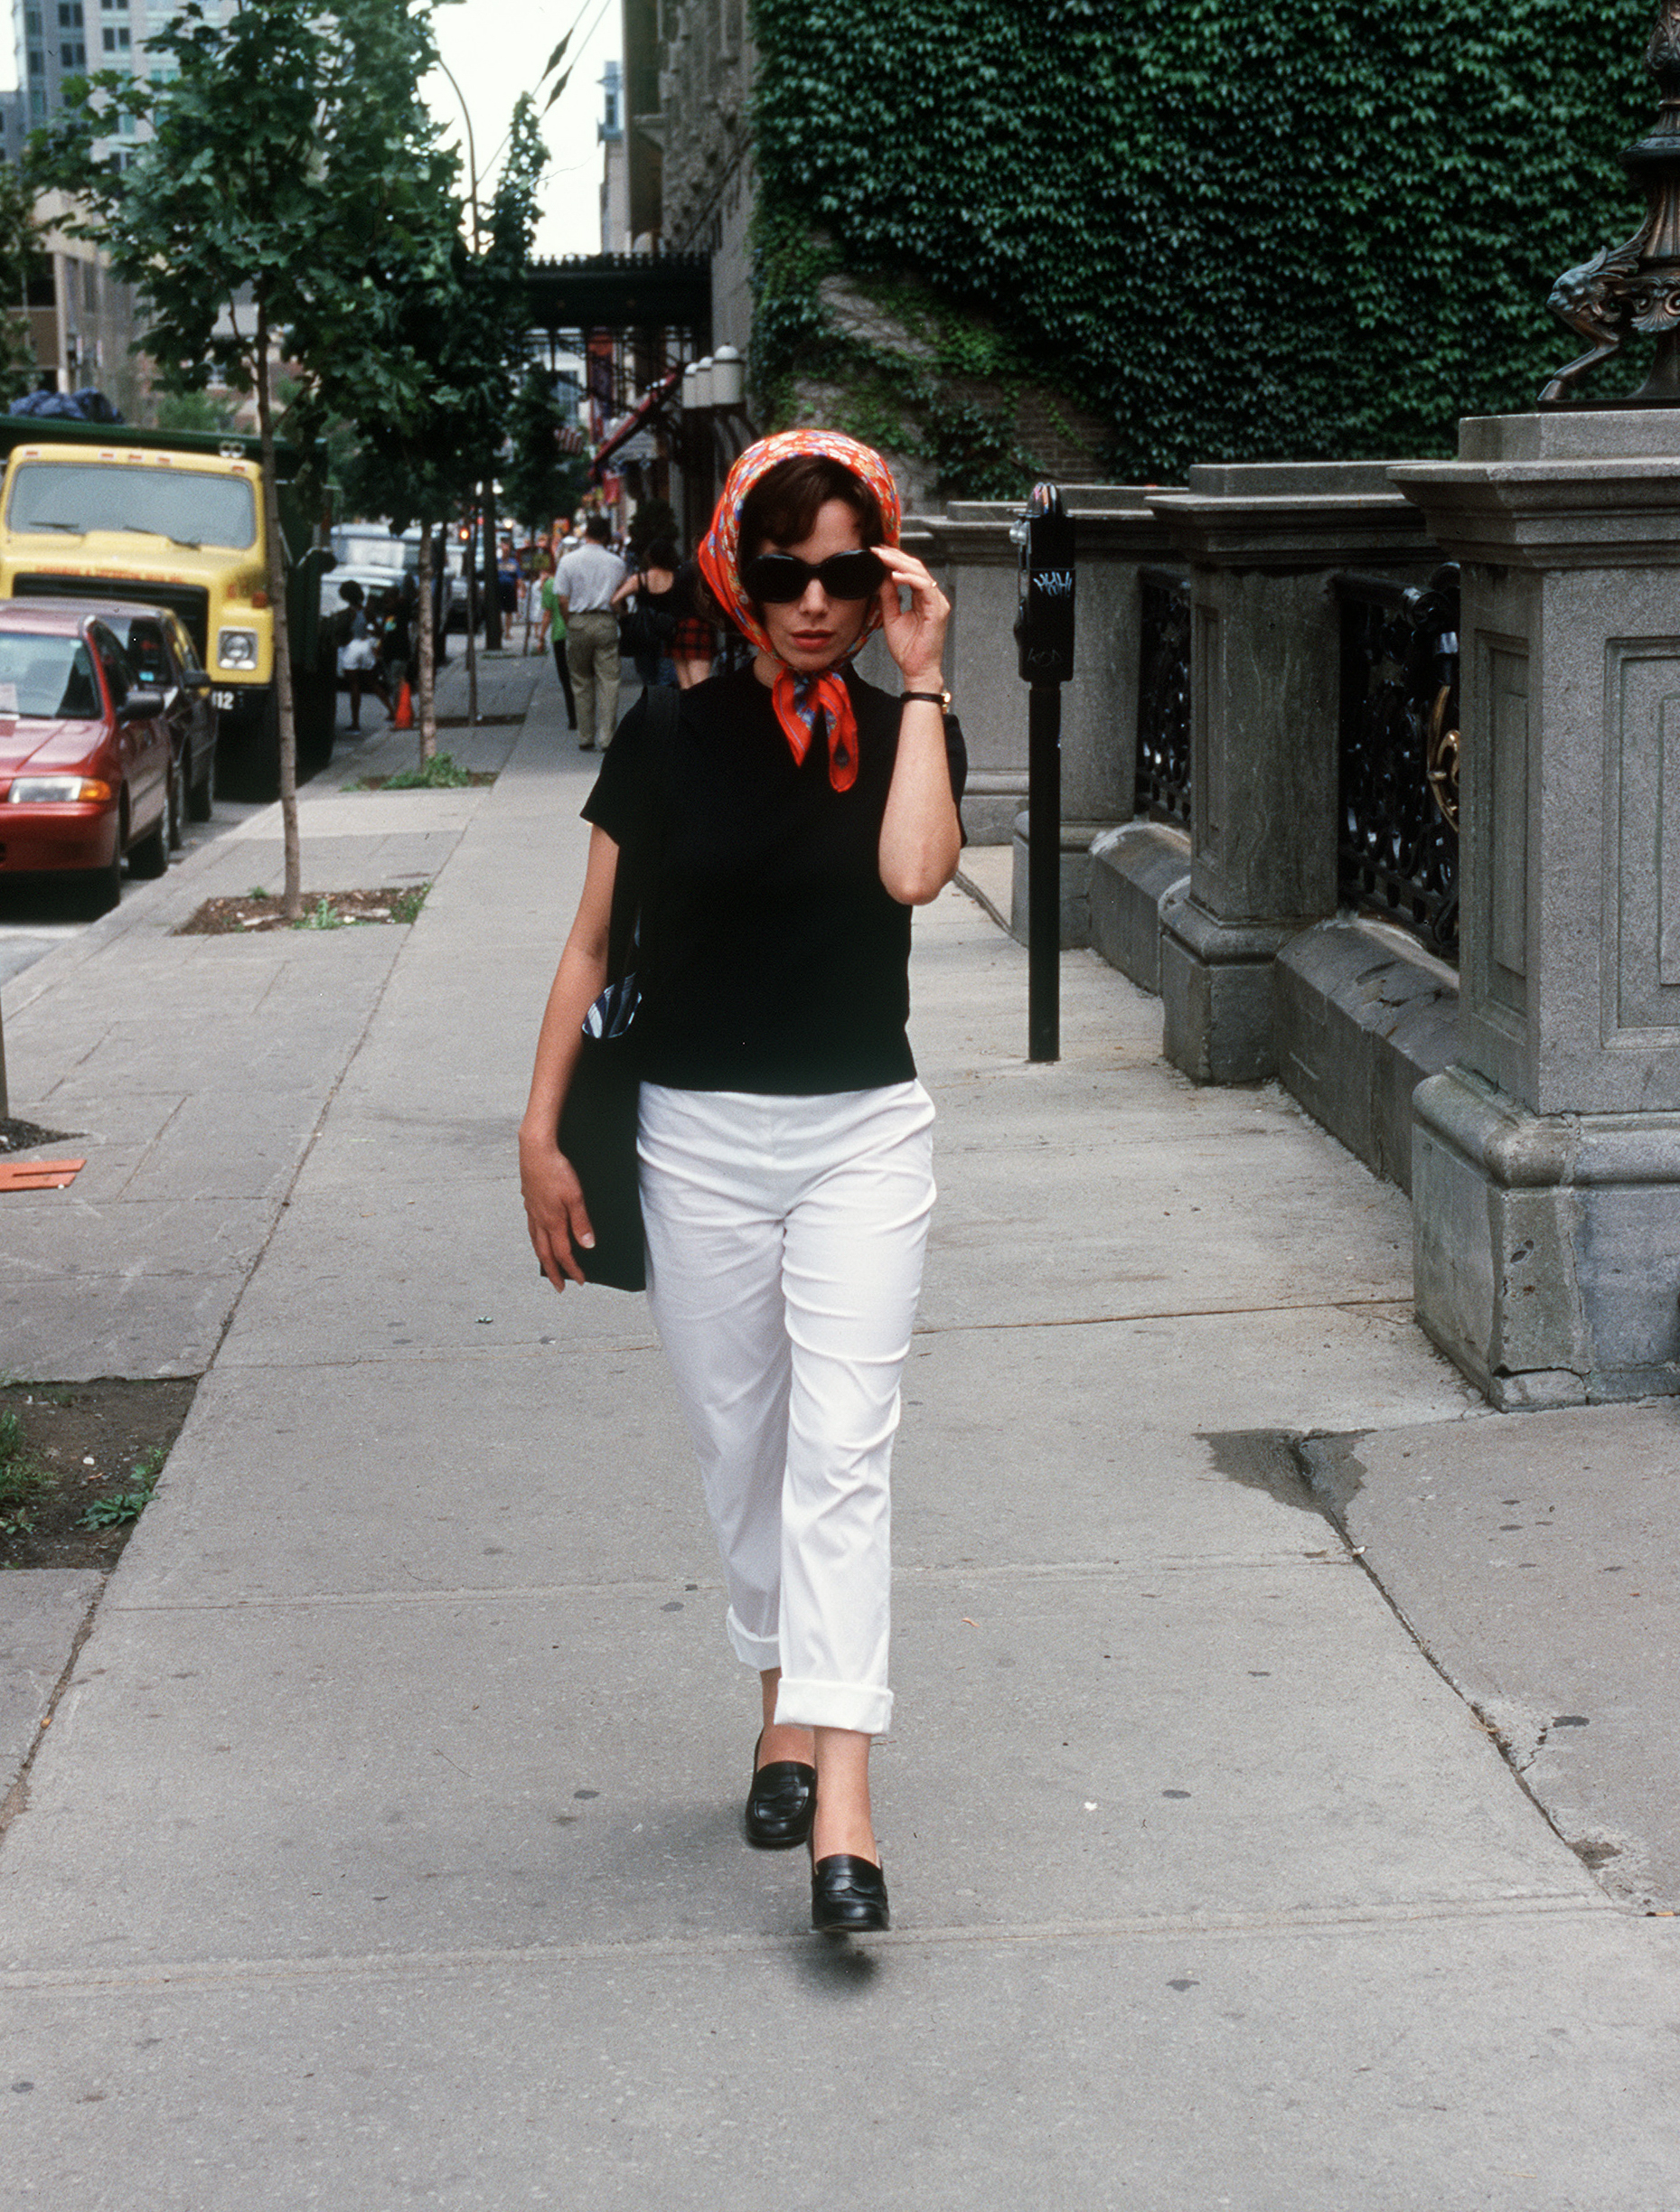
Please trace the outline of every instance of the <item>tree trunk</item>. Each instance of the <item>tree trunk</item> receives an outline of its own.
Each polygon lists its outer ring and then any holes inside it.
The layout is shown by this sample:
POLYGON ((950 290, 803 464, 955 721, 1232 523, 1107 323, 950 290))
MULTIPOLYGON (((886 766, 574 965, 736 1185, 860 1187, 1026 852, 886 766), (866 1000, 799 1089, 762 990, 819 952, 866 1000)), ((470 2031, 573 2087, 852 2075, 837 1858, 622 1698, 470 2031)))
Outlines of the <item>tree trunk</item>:
POLYGON ((423 518, 421 523, 418 576, 418 640, 419 760, 422 766, 436 755, 433 591, 434 549, 430 521, 423 518))
POLYGON ((266 295, 259 291, 257 303, 256 380, 263 483, 269 599, 273 628, 273 680, 277 708, 279 765, 279 796, 282 813, 285 863, 285 883, 282 911, 288 919, 297 919, 302 914, 301 857, 296 797, 296 751, 295 709, 290 661, 286 567, 279 511, 277 475, 269 368, 269 327, 266 295))

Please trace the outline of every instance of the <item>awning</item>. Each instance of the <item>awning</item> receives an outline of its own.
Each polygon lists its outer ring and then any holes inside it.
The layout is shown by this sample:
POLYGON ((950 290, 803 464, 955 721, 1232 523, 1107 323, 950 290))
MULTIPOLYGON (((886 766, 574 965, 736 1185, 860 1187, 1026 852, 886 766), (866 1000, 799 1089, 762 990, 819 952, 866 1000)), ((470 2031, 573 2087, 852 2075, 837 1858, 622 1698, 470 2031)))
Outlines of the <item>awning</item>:
POLYGON ((697 357, 710 351, 711 266, 709 255, 607 254, 530 262, 524 272, 531 324, 557 336, 562 333, 682 331, 689 335, 697 357))
POLYGON ((680 384, 686 364, 680 363, 656 386, 651 389, 637 408, 619 424, 596 449, 594 457, 594 467, 598 471, 627 441, 646 426, 661 405, 671 397, 680 384))

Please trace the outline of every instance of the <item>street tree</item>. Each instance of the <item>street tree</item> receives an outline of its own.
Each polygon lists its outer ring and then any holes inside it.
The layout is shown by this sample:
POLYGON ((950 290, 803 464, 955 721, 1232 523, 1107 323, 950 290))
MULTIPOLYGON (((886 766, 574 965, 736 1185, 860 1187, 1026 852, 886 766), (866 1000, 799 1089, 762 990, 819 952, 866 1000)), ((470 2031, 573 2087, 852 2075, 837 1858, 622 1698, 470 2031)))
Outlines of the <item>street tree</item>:
POLYGON ((37 373, 36 351, 27 314, 28 287, 40 252, 42 228, 35 214, 33 194, 16 164, 0 162, 0 299, 10 311, 0 316, 0 395, 9 401, 34 385, 37 373))
POLYGON ((471 380, 456 380, 470 365, 456 357, 465 328, 468 249, 457 230, 449 261, 434 281, 389 296, 397 338, 425 360, 429 372, 423 388, 404 396, 403 404, 366 415, 358 426, 358 445, 343 480, 352 510, 381 516, 399 531, 418 523, 420 531, 415 640, 418 674, 416 698, 420 765, 436 755, 435 638, 432 616, 438 527, 470 499, 471 472, 479 444, 471 380))
POLYGON ((361 449, 348 483, 353 500, 362 511, 384 515, 396 528, 421 525, 418 749, 422 764, 436 755, 435 678, 430 616, 435 531, 450 515, 475 508, 496 469, 527 348, 526 265, 537 217, 536 193, 546 155, 529 97, 516 106, 504 161, 486 220, 454 201, 449 252, 436 270, 406 257, 380 268, 379 278, 393 344, 422 368, 422 375, 387 386, 379 404, 363 404, 356 420, 361 449))
MULTIPOLYGON (((522 372, 529 347, 529 298, 526 272, 538 215, 537 189, 547 159, 533 94, 524 94, 516 104, 506 143, 507 152, 495 187, 487 229, 480 225, 476 187, 474 197, 473 299, 478 352, 486 362, 495 359, 493 417, 483 422, 480 508, 483 573, 487 595, 499 592, 494 533, 494 482, 518 381, 522 372)), ((469 611, 468 660, 472 719, 477 721, 475 639, 469 611)), ((495 598, 488 597, 486 639, 493 643, 501 633, 495 598)))
POLYGON ((556 396, 554 375, 539 362, 531 362, 514 398, 509 426, 511 452, 501 471, 504 497, 510 514, 530 530, 544 527, 561 512, 570 512, 582 494, 587 477, 587 464, 578 457, 562 452, 558 439, 574 415, 556 396))
POLYGON ((66 82, 63 119, 32 142, 32 174, 79 198, 87 211, 78 228, 102 243, 117 276, 140 287, 149 317, 143 342, 170 388, 202 390, 213 371, 234 389, 255 392, 261 445, 275 650, 286 913, 301 913, 301 862, 296 818, 296 737, 286 621, 286 559, 277 497, 275 363, 284 354, 297 382, 287 429, 324 426, 326 417, 408 407, 427 372, 422 358, 396 340, 380 273, 399 265, 418 286, 442 275, 453 251, 450 183, 454 165, 415 89, 433 58, 429 0, 243 0, 225 23, 208 19, 202 0, 192 0, 147 43, 155 75, 106 71, 66 82), (148 127, 149 136, 110 153, 124 114, 148 127))

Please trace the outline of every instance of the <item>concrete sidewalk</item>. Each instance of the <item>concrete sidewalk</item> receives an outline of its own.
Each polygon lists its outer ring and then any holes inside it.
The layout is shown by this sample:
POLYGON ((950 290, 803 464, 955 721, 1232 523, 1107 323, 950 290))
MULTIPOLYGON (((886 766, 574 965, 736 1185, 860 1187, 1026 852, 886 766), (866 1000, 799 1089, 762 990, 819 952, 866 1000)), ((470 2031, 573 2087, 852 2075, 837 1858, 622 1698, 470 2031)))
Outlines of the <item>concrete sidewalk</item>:
MULTIPOLYGON (((148 951, 174 1011, 66 1054, 66 1099, 117 1133, 89 1279, 86 1359, 210 1362, 162 1486, 104 1597, 0 1851, 0 2085, 13 2102, 0 2203, 193 2212, 546 2204, 950 2207, 1657 2208, 1680 2205, 1672 1922, 1621 1909, 1561 1837, 1313 1500, 1294 1439, 1360 1436, 1319 1469, 1327 1486, 1394 1448, 1462 1467, 1528 1426, 1488 1416, 1410 1321, 1408 1208, 1274 1093, 1195 1092, 1159 1061, 1157 1008, 1086 955, 1065 959, 1064 1061, 1023 1064, 1025 956, 955 890, 918 919, 914 1037, 940 1111, 941 1202, 897 1464, 896 1734, 879 1751, 879 1815, 898 1926, 869 1946, 824 1945, 808 1933, 803 1860, 748 1853, 738 1832, 756 1689, 726 1649, 715 1554, 642 1301, 543 1287, 525 1243, 511 1150, 538 1016, 581 872, 587 766, 565 740, 550 674, 494 788, 390 801, 319 795, 319 838, 402 837, 436 886, 415 927, 148 951), (237 1063, 314 1070, 280 1120, 269 1169, 173 1196, 108 1094, 213 1099, 218 1128, 238 1124, 237 1063), (156 1250, 148 1204, 228 1223, 197 1304, 160 1270, 121 1293, 123 1252, 156 1250), (216 951, 235 960, 242 1012, 227 1012, 216 951)), ((87 977, 52 955, 23 1021, 76 1040, 87 977)), ((7 1287, 70 1279, 43 1235, 7 1287)))

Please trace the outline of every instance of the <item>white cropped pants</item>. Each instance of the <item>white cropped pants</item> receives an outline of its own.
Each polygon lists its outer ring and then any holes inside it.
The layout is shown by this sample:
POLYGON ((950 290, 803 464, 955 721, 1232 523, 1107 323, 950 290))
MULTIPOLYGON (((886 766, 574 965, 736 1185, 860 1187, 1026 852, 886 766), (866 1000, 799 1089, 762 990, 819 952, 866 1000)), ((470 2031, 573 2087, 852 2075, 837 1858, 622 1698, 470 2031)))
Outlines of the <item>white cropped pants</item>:
POLYGON ((800 1098, 642 1087, 639 1149, 650 1304, 699 1459, 705 1495, 725 1567, 730 1642, 741 1660, 756 1670, 782 1668, 776 1720, 884 1735, 889 1724, 890 1458, 933 1202, 932 1101, 917 1082, 860 1092, 800 1098))

